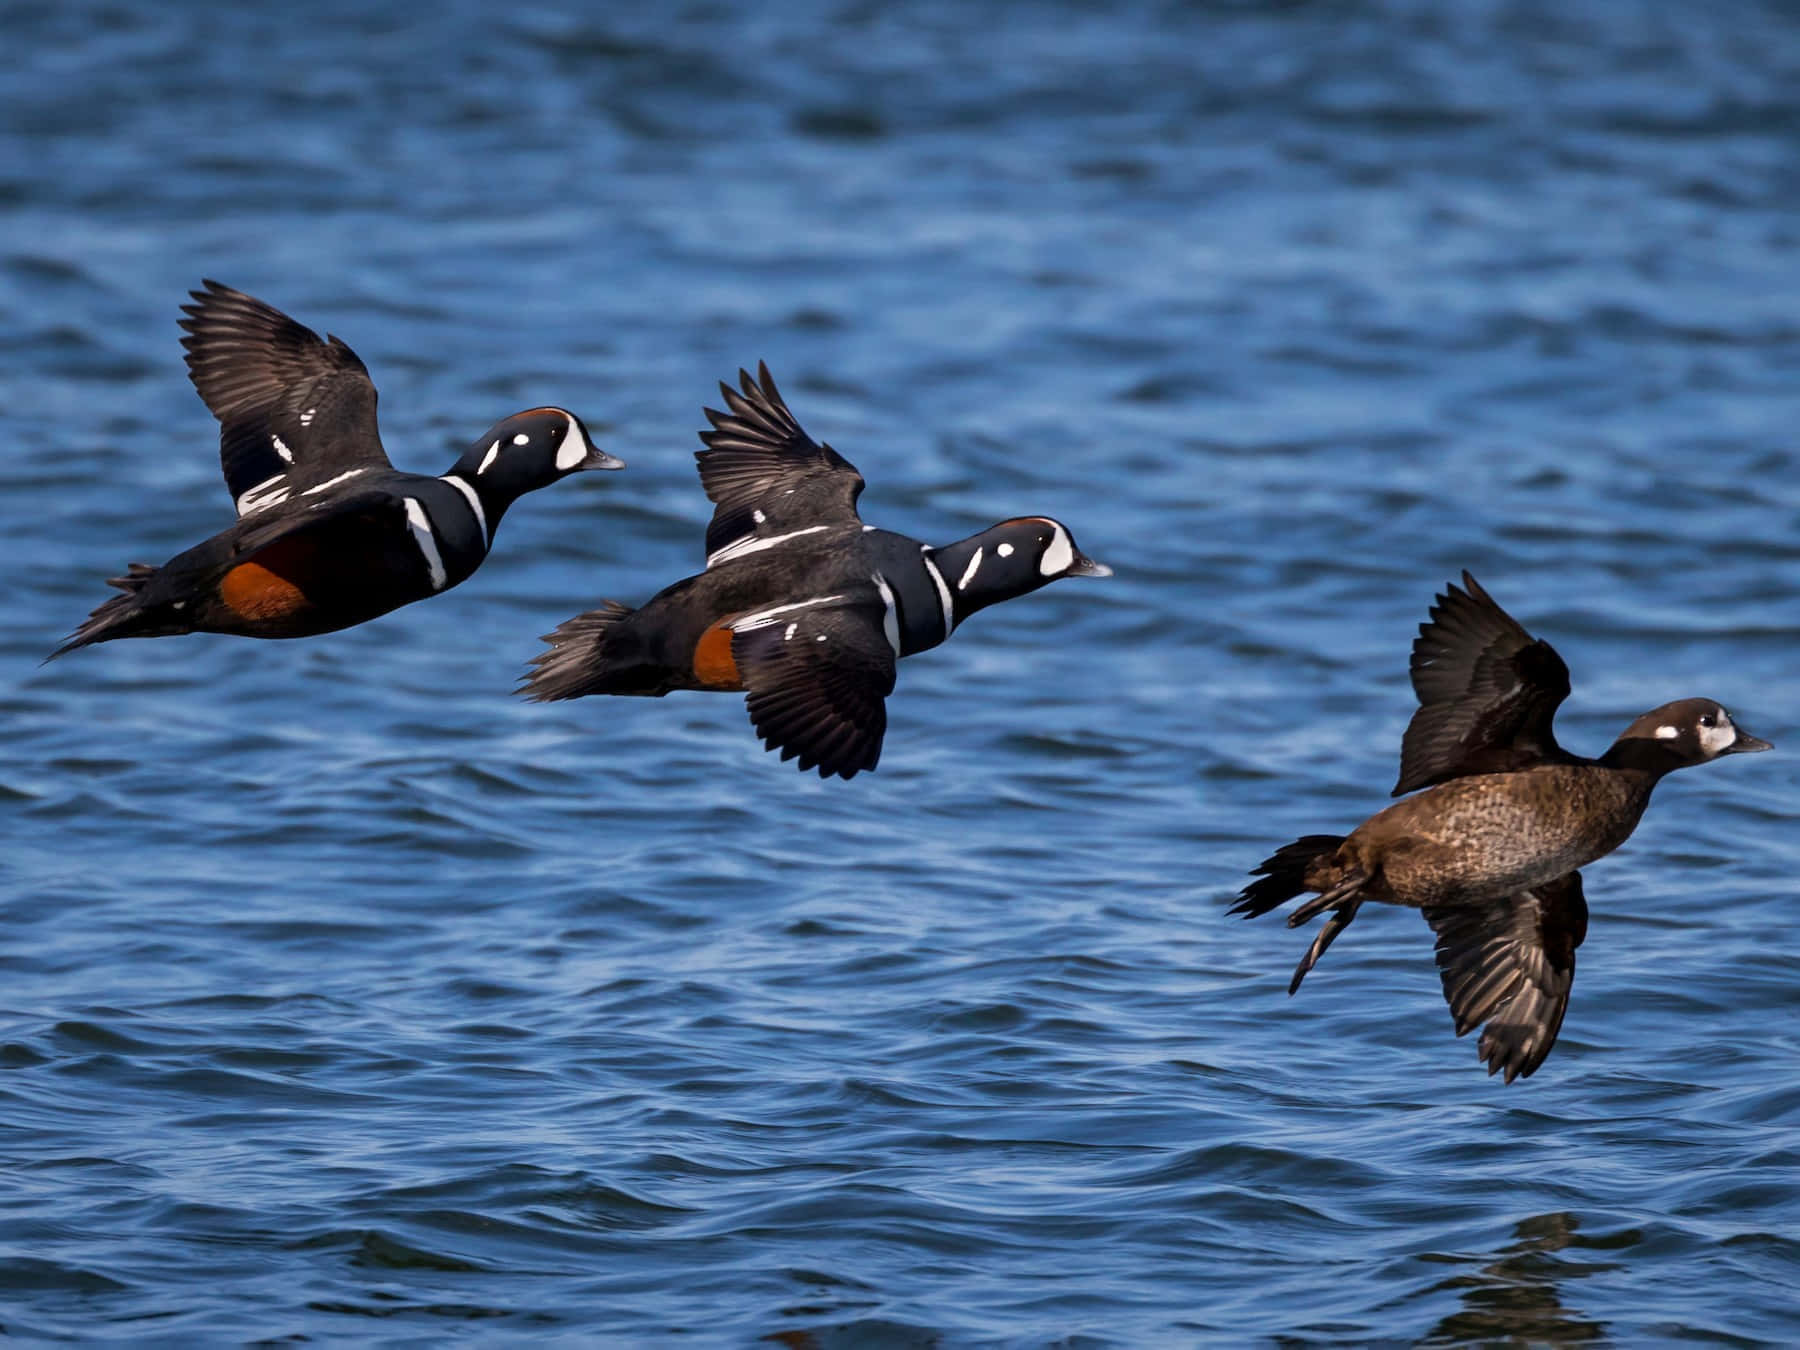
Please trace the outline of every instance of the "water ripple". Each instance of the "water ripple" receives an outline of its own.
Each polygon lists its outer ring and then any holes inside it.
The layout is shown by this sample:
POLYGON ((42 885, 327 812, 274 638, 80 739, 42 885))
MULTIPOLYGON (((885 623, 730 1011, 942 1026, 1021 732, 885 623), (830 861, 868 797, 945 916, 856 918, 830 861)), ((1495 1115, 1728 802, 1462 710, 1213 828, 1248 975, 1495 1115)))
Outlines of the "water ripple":
POLYGON ((1558 1051, 1531 1082, 1502 1088, 1453 1034, 1418 916, 1370 913, 1290 1001, 1295 935, 1222 915, 1245 870, 1286 837, 1348 826, 1382 804, 1411 702, 1404 654, 1434 590, 1467 566, 1572 666, 1564 740, 1596 751, 1643 706, 1703 691, 1785 748, 1793 741, 1794 461, 1795 49, 1780 9, 1752 0, 1724 11, 1464 5, 1014 7, 979 25, 943 5, 597 15, 554 4, 503 14, 460 0, 413 18, 330 2, 293 14, 67 4, 18 12, 0 89, 0 299, 14 568, 0 765, 0 970, 0 1270, 11 1333, 46 1339, 437 1341, 447 1336, 806 1347, 1236 1343, 1787 1341, 1800 1259, 1791 949, 1795 776, 1785 753, 1723 764, 1662 787, 1638 838, 1586 872, 1594 923, 1558 1051), (863 469, 865 518, 941 542, 1018 512, 1054 512, 1118 575, 999 606, 901 669, 881 771, 846 785, 800 776, 762 751, 734 697, 524 705, 507 693, 548 627, 607 596, 635 603, 699 564, 706 509, 689 457, 718 379, 767 358, 804 422, 863 469), (566 401, 632 469, 564 484, 515 505, 487 565, 454 594, 317 641, 119 643, 39 665, 127 561, 165 557, 226 523, 213 424, 183 381, 174 306, 203 275, 239 284, 350 340, 374 373, 395 461, 434 472, 511 408, 566 401))

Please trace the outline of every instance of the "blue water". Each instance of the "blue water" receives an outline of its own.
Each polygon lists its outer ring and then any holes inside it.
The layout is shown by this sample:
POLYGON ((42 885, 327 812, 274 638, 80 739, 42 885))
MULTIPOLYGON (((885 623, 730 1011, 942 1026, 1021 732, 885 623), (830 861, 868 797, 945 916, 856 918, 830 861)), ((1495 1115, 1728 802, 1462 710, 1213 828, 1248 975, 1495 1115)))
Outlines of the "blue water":
POLYGON ((99 1339, 851 1346, 1790 1341, 1800 1301, 1800 955, 1794 943, 1800 376, 1800 33, 1784 6, 1322 0, 1288 5, 853 4, 602 7, 132 6, 70 2, 0 9, 0 470, 9 563, 0 638, 0 1325, 11 1336, 99 1339), (1594 918, 1561 1044, 1535 1079, 1504 1088, 1453 1035, 1417 915, 1367 912, 1292 1001, 1283 990, 1306 936, 1222 915, 1248 867, 1296 833, 1343 830, 1384 802, 1411 704, 1405 654, 1433 593, 1466 566, 1573 668, 1564 742, 1595 753, 1639 710, 1690 693, 1717 697, 1779 749, 1667 782, 1636 839, 1585 874, 1594 918), (865 472, 864 518, 941 542, 1013 513, 1055 513, 1117 574, 1001 605, 901 671, 880 771, 826 784, 761 751, 736 697, 525 705, 508 694, 542 631, 605 596, 636 602, 699 565, 707 508, 690 461, 717 379, 766 358, 803 423, 865 472), (631 468, 563 483, 514 507, 490 562, 462 589, 355 630, 293 645, 206 637, 114 644, 38 665, 128 560, 159 561, 228 521, 213 424, 183 376, 175 307, 208 275, 350 340, 374 372, 395 461, 435 473, 499 415, 567 402, 631 468))

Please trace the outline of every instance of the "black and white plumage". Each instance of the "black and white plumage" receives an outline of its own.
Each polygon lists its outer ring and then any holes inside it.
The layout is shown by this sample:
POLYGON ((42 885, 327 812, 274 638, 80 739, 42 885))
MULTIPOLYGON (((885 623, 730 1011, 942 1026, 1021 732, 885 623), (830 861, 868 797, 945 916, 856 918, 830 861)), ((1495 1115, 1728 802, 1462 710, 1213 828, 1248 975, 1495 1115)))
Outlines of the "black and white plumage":
POLYGON ((1458 1036, 1482 1025, 1479 1057, 1508 1082, 1531 1075, 1551 1052, 1565 1015, 1588 915, 1580 868, 1618 848, 1633 833, 1657 783, 1668 773, 1730 754, 1768 750, 1771 745, 1738 727, 1724 708, 1710 699, 1679 699, 1637 717, 1601 758, 1583 758, 1560 747, 1551 729, 1555 711, 1571 690, 1568 669, 1549 643, 1533 638, 1465 572, 1435 603, 1413 646, 1411 676, 1420 704, 1404 736, 1398 793, 1413 792, 1343 836, 1309 835, 1283 847, 1257 867, 1229 911, 1253 918, 1311 891, 1288 919, 1291 927, 1328 915, 1289 983, 1291 994, 1368 900, 1420 908, 1436 936, 1436 961, 1458 1036))
POLYGON ((770 748, 825 776, 849 777, 877 766, 886 726, 885 699, 894 687, 897 660, 940 644, 973 612, 1068 576, 1106 576, 1111 571, 1080 553, 1064 525, 1043 516, 1011 519, 942 549, 863 524, 856 509, 865 481, 843 455, 807 436, 789 411, 765 365, 755 379, 741 370, 739 388, 721 384, 726 409, 705 411, 711 425, 696 456, 703 487, 716 508, 706 534, 706 569, 669 587, 636 611, 613 602, 568 621, 544 639, 551 646, 536 657, 521 692, 539 702, 598 694, 660 696, 679 689, 743 691, 754 728, 770 748))
POLYGON ((442 477, 407 473, 393 468, 382 446, 376 419, 377 392, 360 358, 336 336, 325 339, 258 299, 208 280, 183 309, 188 370, 195 387, 220 424, 220 463, 239 515, 234 525, 156 568, 136 563, 111 583, 124 593, 99 606, 54 655, 107 639, 213 632, 265 638, 302 637, 342 629, 449 588, 468 577, 486 556, 502 514, 518 496, 579 470, 621 468, 622 462, 594 448, 581 419, 561 408, 542 407, 517 413, 492 427, 442 477))
POLYGON ((243 293, 209 281, 183 308, 183 344, 190 376, 198 393, 220 424, 220 464, 241 516, 280 503, 297 491, 352 473, 392 469, 381 443, 377 423, 377 392, 361 359, 335 335, 325 340, 276 309, 243 293))

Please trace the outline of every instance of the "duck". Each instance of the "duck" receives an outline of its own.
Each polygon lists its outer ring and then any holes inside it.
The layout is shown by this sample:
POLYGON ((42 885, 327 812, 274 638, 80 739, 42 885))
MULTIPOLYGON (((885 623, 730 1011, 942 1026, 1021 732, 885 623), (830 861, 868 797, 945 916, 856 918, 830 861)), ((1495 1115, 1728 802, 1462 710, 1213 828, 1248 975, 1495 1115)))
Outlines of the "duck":
POLYGON ((1553 732, 1553 715, 1572 690, 1568 668, 1551 644, 1528 633, 1465 571, 1438 596, 1411 649, 1410 676, 1419 704, 1403 736, 1395 802, 1345 835, 1307 834, 1263 860, 1227 911, 1251 919, 1310 892, 1287 920, 1290 928, 1329 915, 1291 977, 1290 996, 1367 900, 1419 909, 1435 935, 1435 962, 1459 1038, 1481 1025, 1478 1053, 1489 1074, 1502 1073, 1505 1083, 1531 1076, 1551 1052, 1564 1018, 1589 916, 1580 869, 1618 849, 1634 832, 1658 783, 1669 773, 1733 755, 1771 750, 1712 698, 1680 698, 1637 716, 1600 757, 1586 758, 1562 748, 1553 732))
POLYGON ((220 464, 237 512, 233 524, 158 566, 135 562, 108 583, 123 592, 100 605, 47 660, 104 641, 206 632, 266 639, 309 637, 346 628, 449 589, 471 576, 489 552, 502 515, 517 498, 578 471, 623 469, 623 461, 597 448, 580 418, 562 407, 538 407, 511 414, 479 436, 443 476, 398 471, 387 458, 377 427, 375 386, 361 358, 335 335, 326 339, 260 299, 208 279, 181 309, 188 376, 220 426, 220 464))
POLYGON ((1106 577, 1112 570, 1082 553, 1064 524, 1045 515, 1010 518, 952 544, 936 546, 863 523, 856 508, 865 480, 848 459, 806 434, 789 409, 764 362, 755 377, 740 368, 737 388, 721 382, 724 409, 704 409, 710 425, 695 456, 703 489, 715 508, 705 536, 706 568, 665 588, 638 609, 610 600, 561 624, 547 636, 518 692, 539 703, 598 695, 661 697, 678 690, 744 693, 751 724, 767 748, 806 771, 848 779, 877 765, 886 733, 886 699, 895 687, 897 661, 939 645, 978 611, 1068 577, 1106 577))

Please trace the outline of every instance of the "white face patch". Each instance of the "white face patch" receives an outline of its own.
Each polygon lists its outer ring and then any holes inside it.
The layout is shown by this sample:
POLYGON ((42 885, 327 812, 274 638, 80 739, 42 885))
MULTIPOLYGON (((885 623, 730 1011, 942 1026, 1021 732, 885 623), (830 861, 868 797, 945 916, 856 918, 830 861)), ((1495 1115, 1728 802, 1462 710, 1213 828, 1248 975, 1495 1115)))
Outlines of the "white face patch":
POLYGON ((512 443, 516 446, 522 446, 528 444, 530 440, 529 435, 525 433, 518 433, 513 438, 512 443))
POLYGON ((555 456, 555 467, 558 471, 567 472, 576 468, 593 452, 578 424, 571 419, 568 425, 566 434, 555 456))
POLYGON ((290 464, 294 462, 294 455, 278 434, 271 437, 273 447, 282 460, 290 464))
POLYGON ((959 592, 966 590, 978 571, 983 555, 984 550, 979 546, 971 557, 957 584, 957 588, 959 592))
POLYGON ((483 473, 496 461, 500 448, 500 441, 497 439, 490 445, 478 467, 477 474, 483 473))
POLYGON ((1057 577, 1066 573, 1074 562, 1074 549, 1071 537, 1065 528, 1058 524, 1053 527, 1053 533, 1039 564, 1040 574, 1049 577, 1057 577))
POLYGON ((1736 742, 1738 734, 1728 715, 1721 710, 1714 725, 1709 727, 1703 725, 1700 729, 1700 743, 1703 750, 1710 756, 1722 753, 1736 742))
POLYGON ((1674 739, 1679 737, 1681 733, 1679 728, 1673 725, 1665 724, 1658 727, 1655 733, 1657 739, 1674 739))
POLYGON ((1014 546, 1008 542, 1002 542, 997 547, 996 552, 999 557, 1004 558, 1010 557, 1015 551, 1014 546))
POLYGON ((418 499, 407 496, 404 501, 408 525, 428 569, 429 583, 434 592, 443 589, 447 576, 429 519, 418 499))

